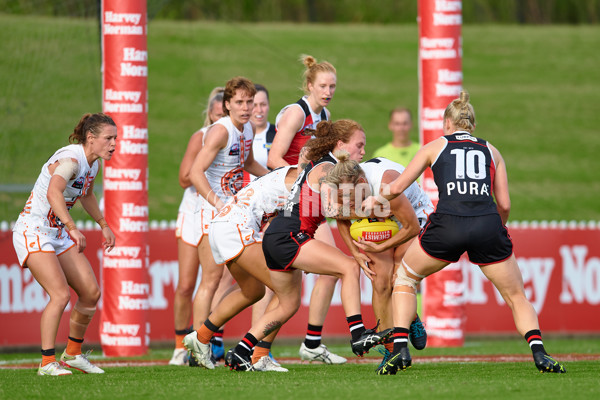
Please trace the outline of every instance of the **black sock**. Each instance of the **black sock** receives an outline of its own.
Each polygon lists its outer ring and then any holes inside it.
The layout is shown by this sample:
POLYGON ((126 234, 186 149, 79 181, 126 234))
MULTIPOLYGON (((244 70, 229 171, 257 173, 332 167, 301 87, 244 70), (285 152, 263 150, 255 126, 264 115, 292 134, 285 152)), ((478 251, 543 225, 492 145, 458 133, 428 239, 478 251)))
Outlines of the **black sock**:
POLYGON ((219 327, 216 326, 207 318, 204 322, 205 327, 209 329, 211 332, 215 333, 219 331, 219 327))
POLYGON ((352 341, 358 340, 361 335, 365 330, 364 324, 363 323, 361 314, 357 314, 346 318, 352 337, 352 341))
POLYGON ((175 329, 175 334, 178 335, 186 335, 190 333, 191 331, 187 328, 185 329, 179 330, 175 329))
POLYGON ((404 348, 408 346, 409 329, 404 328, 394 327, 392 336, 394 345, 393 348, 393 353, 397 353, 400 352, 401 348, 404 348))
POLYGON ((320 346, 321 342, 321 337, 323 326, 317 326, 308 324, 307 332, 305 338, 304 343, 306 347, 310 349, 314 349, 320 346))
POLYGON ((241 341, 237 345, 234 350, 237 354, 247 357, 249 357, 253 349, 256 345, 258 341, 251 333, 247 333, 241 341))
POLYGON ((532 353, 541 352, 547 354, 544 347, 541 335, 541 331, 539 329, 535 329, 527 332, 524 336, 525 339, 528 343, 531 349, 532 353))
POLYGON ((41 349, 41 352, 42 356, 55 356, 55 348, 50 348, 52 349, 41 349))
POLYGON ((259 347, 271 350, 272 342, 267 342, 263 340, 263 341, 258 342, 255 347, 259 347))

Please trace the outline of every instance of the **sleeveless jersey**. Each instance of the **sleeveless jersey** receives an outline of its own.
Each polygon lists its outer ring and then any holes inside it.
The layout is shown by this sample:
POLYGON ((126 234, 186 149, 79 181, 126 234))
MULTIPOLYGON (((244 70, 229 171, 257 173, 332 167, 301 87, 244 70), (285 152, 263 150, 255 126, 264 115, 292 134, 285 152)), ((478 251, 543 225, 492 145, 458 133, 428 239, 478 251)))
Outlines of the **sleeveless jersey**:
POLYGON ((486 141, 471 135, 467 132, 461 131, 443 137, 448 142, 439 154, 431 167, 439 193, 439 199, 436 209, 436 213, 463 216, 477 216, 497 213, 496 205, 492 196, 495 171, 495 162, 491 151, 486 141))
POLYGON ((253 147, 253 154, 254 158, 258 163, 267 168, 268 153, 269 153, 273 139, 275 135, 275 128, 273 124, 267 123, 266 129, 261 132, 255 134, 252 149, 253 147))
MULTIPOLYGON (((261 165, 266 168, 268 168, 267 166, 268 154, 270 150, 276 131, 274 125, 267 123, 267 128, 260 132, 255 135, 252 147, 253 155, 255 160, 261 165)), ((256 178, 257 177, 244 171, 244 186, 256 178)))
POLYGON ((307 178, 309 173, 316 167, 324 163, 337 164, 337 159, 330 153, 316 162, 310 162, 297 178, 284 205, 283 210, 271 222, 268 229, 268 233, 299 232, 303 232, 312 237, 318 227, 325 219, 322 210, 320 193, 316 192, 308 185, 307 178))
POLYGON ((265 175, 254 180, 235 195, 229 201, 212 221, 228 221, 245 224, 249 222, 254 222, 260 224, 273 216, 275 212, 283 207, 287 198, 290 193, 286 188, 285 179, 288 172, 291 168, 296 168, 296 166, 286 166, 274 170, 265 175), (242 212, 231 212, 233 208, 242 212))
MULTIPOLYGON (((382 180, 384 173, 388 170, 393 170, 402 174, 405 169, 402 165, 382 157, 377 157, 360 164, 371 187, 373 195, 380 194, 382 180)), ((403 193, 411 203, 415 212, 419 218, 425 217, 433 211, 433 205, 427 195, 416 182, 413 182, 403 193)))
POLYGON ((71 209, 78 199, 86 194, 98 172, 99 164, 97 160, 90 166, 85 155, 83 144, 72 144, 57 150, 43 166, 34 186, 30 196, 13 229, 14 232, 34 231, 38 233, 60 237, 64 228, 64 224, 54 213, 47 199, 47 192, 51 177, 48 167, 60 159, 67 158, 77 159, 78 167, 75 179, 69 180, 63 193, 67 209, 71 209))
MULTIPOLYGON (((243 187, 243 171, 244 163, 247 158, 252 146, 253 134, 251 123, 247 122, 243 127, 242 133, 234 126, 229 116, 225 116, 212 125, 222 125, 228 130, 228 138, 227 145, 218 152, 215 158, 209 167, 205 172, 206 177, 212 189, 224 203, 243 187)), ((209 205, 211 204, 205 201, 205 204, 209 205)))
MULTIPOLYGON (((204 201, 203 197, 198 194, 194 186, 191 185, 185 189, 178 211, 180 213, 184 213, 193 214, 197 209, 198 203, 204 201)), ((203 135, 207 132, 208 126, 200 129, 203 135)))
POLYGON ((306 129, 316 129, 317 124, 322 121, 327 120, 327 115, 325 107, 320 114, 316 114, 311 108, 307 100, 307 96, 304 96, 295 103, 286 106, 281 110, 277 116, 275 125, 277 126, 281 117, 287 108, 294 106, 300 107, 303 111, 305 115, 304 123, 299 131, 297 131, 293 139, 287 152, 283 158, 288 164, 297 164, 301 149, 312 136, 304 133, 306 129))

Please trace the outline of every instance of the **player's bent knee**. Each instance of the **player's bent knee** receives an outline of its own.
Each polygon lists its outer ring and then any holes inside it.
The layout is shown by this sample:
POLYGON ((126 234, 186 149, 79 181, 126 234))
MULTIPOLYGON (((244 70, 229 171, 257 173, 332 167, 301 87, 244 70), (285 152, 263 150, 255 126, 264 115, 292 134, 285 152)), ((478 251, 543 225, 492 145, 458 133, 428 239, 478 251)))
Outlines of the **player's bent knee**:
POLYGON ((83 326, 87 326, 91 321, 96 311, 96 306, 88 306, 84 305, 78 300, 75 305, 72 312, 70 317, 71 321, 75 323, 83 326))
POLYGON ((69 304, 70 300, 70 293, 67 291, 66 293, 57 295, 50 296, 50 301, 56 305, 60 306, 63 310, 69 304))
POLYGON ((101 292, 99 287, 97 285, 89 294, 87 297, 89 297, 90 301, 91 304, 92 302, 95 306, 97 304, 100 299, 101 295, 101 292))
POLYGON ((410 288, 412 293, 416 293, 417 286, 424 276, 420 275, 415 272, 402 260, 402 264, 397 268, 396 275, 394 282, 394 294, 398 291, 397 287, 406 287, 410 288))
POLYGON ((286 313, 295 313, 299 310, 301 303, 301 297, 295 298, 291 298, 291 296, 286 297, 288 298, 282 299, 280 298, 279 303, 280 301, 280 306, 284 309, 286 313))
POLYGON ((257 302, 263 298, 265 294, 265 289, 264 284, 263 286, 254 288, 251 290, 247 297, 251 299, 252 303, 256 303, 257 302))

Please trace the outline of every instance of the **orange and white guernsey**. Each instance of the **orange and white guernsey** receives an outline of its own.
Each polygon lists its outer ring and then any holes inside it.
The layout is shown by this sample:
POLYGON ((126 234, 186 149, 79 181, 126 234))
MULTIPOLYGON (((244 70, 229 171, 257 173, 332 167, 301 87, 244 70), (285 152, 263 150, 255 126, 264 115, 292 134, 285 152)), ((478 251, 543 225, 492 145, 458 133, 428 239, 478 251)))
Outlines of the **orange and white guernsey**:
POLYGON ((70 158, 77 160, 78 170, 75 178, 67 182, 66 188, 63 193, 67 209, 70 210, 79 198, 86 194, 97 174, 99 169, 99 164, 97 160, 90 166, 86 158, 83 146, 79 144, 72 144, 57 150, 43 166, 29 198, 14 227, 13 232, 21 233, 26 232, 46 236, 55 239, 66 237, 63 223, 54 213, 47 199, 47 192, 51 177, 47 167, 61 159, 70 158))
MULTIPOLYGON (((201 238, 201 229, 195 229, 195 213, 202 208, 202 203, 204 202, 204 198, 200 195, 198 193, 193 185, 191 185, 185 189, 178 211, 175 233, 176 237, 181 239, 186 243, 193 246, 197 246, 201 238)), ((208 127, 200 128, 200 132, 204 135, 208 127)))
POLYGON ((290 193, 285 184, 285 180, 289 170, 296 167, 295 165, 278 168, 263 176, 257 178, 230 199, 210 223, 209 234, 210 246, 217 264, 226 263, 241 253, 246 246, 261 241, 260 231, 263 224, 279 210, 281 209, 290 193))
POLYGON ((223 202, 225 202, 243 188, 243 170, 244 164, 252 148, 252 143, 254 134, 250 122, 245 123, 241 132, 235 127, 229 116, 225 116, 217 121, 212 125, 221 125, 225 127, 229 133, 227 145, 217 153, 215 158, 209 167, 205 172, 206 177, 211 187, 212 191, 216 193, 223 202))
POLYGON ((270 218, 276 211, 282 208, 290 192, 286 189, 285 179, 288 172, 291 168, 296 168, 295 165, 278 168, 261 177, 257 178, 245 187, 228 202, 213 219, 213 221, 224 221, 260 227, 261 221, 266 218, 270 218))
MULTIPOLYGON (((382 187, 382 180, 384 173, 388 170, 394 170, 401 174, 405 171, 405 167, 397 163, 383 157, 377 157, 361 163, 360 165, 365 173, 368 182, 374 195, 379 194, 382 187)), ((426 193, 421 188, 417 182, 413 182, 403 193, 411 203, 421 226, 425 223, 428 217, 434 210, 434 206, 426 193)), ((392 216, 391 219, 401 225, 396 218, 392 216)))

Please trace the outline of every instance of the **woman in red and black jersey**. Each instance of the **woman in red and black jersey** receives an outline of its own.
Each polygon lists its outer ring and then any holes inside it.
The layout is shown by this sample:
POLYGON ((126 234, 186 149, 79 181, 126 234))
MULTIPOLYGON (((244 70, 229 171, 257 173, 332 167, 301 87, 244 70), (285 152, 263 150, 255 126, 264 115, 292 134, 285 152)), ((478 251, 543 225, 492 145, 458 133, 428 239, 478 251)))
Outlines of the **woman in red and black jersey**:
MULTIPOLYGON (((263 238, 263 249, 270 273, 274 291, 279 300, 279 305, 265 314, 250 330, 239 344, 225 358, 232 369, 247 370, 252 368, 249 362, 249 354, 258 341, 268 334, 278 329, 298 310, 301 301, 302 271, 339 277, 342 282, 341 297, 352 337, 352 348, 357 355, 361 355, 388 335, 389 331, 378 333, 363 326, 360 308, 360 269, 356 261, 337 248, 319 240, 313 240, 315 232, 326 216, 334 218, 357 218, 353 213, 344 215, 338 203, 338 197, 327 183, 327 176, 338 167, 347 169, 343 179, 353 187, 360 182, 366 182, 358 163, 364 155, 365 133, 360 124, 350 120, 341 120, 334 123, 327 121, 320 122, 315 133, 316 138, 307 144, 306 159, 311 160, 297 179, 282 212, 273 219, 263 238), (335 155, 346 152, 339 161, 335 155)), ((372 273, 365 262, 360 267, 369 275, 372 273)))
POLYGON ((416 310, 416 286, 424 278, 459 260, 466 251, 471 262, 480 266, 481 270, 497 289, 511 309, 517 330, 527 341, 532 351, 536 367, 542 372, 565 372, 564 367, 546 353, 543 344, 536 311, 525 295, 523 281, 513 250, 511 239, 505 226, 510 212, 510 201, 505 163, 499 151, 487 141, 471 135, 475 128, 475 115, 467 92, 463 91, 458 99, 452 101, 445 110, 443 122, 444 136, 426 145, 418 152, 402 174, 390 184, 391 194, 368 199, 362 204, 370 209, 375 204, 390 200, 402 193, 427 167, 431 167, 439 193, 439 201, 435 212, 431 214, 419 237, 419 242, 413 242, 403 258, 401 267, 397 267, 393 293, 394 333, 394 352, 389 361, 378 369, 378 374, 394 374, 399 369, 406 369, 412 364, 407 345, 408 328, 416 310))

